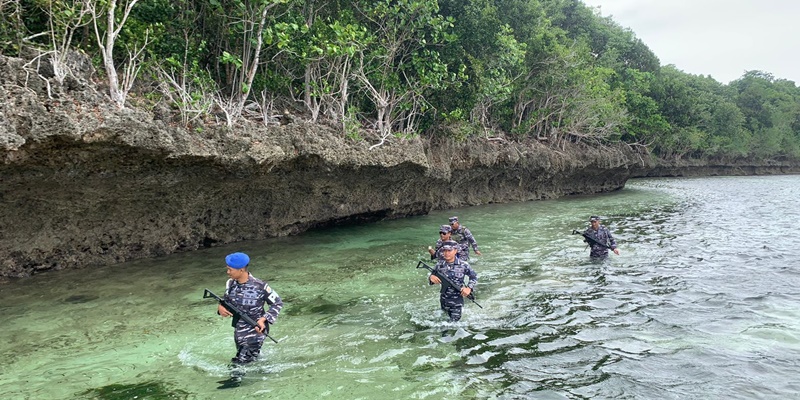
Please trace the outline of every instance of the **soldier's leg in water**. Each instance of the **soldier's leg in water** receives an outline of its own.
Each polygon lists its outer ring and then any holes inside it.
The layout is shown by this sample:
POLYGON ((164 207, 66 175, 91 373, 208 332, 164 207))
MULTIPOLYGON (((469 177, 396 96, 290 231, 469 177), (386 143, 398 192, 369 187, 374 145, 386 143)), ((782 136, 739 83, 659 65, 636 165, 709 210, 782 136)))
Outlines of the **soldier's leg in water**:
POLYGON ((261 348, 263 344, 264 335, 257 335, 254 330, 252 334, 245 337, 237 344, 237 355, 231 361, 236 364, 243 365, 254 361, 259 357, 261 348))
POLYGON ((245 374, 243 366, 257 359, 260 353, 260 349, 263 343, 264 336, 258 334, 251 326, 237 326, 235 337, 237 348, 237 353, 235 357, 231 359, 231 376, 235 378, 242 378, 245 374))
POLYGON ((445 298, 442 302, 445 310, 449 317, 451 322, 458 322, 461 318, 463 305, 464 303, 463 297, 459 295, 456 297, 449 297, 445 298))
POLYGON ((450 316, 452 322, 457 322, 461 319, 464 302, 464 298, 460 296, 454 299, 454 303, 451 307, 451 311, 450 316))

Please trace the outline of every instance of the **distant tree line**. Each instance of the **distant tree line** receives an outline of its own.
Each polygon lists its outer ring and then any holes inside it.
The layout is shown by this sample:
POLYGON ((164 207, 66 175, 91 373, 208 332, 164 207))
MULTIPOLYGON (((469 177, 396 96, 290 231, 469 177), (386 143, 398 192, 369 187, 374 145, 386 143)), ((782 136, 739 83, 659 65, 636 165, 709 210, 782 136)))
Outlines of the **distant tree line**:
POLYGON ((513 140, 535 139, 558 148, 577 141, 599 145, 625 143, 665 159, 702 158, 729 161, 746 158, 771 159, 800 159, 800 91, 795 83, 760 71, 750 71, 726 86, 709 77, 687 74, 670 65, 661 66, 658 58, 634 33, 577 0, 0 0, 0 53, 11 56, 35 53, 38 62, 49 62, 59 84, 70 75, 67 55, 76 49, 89 55, 109 88, 109 97, 118 107, 169 104, 177 122, 197 130, 210 121, 234 126, 246 119, 273 125, 287 112, 310 121, 334 125, 345 135, 356 140, 368 129, 384 140, 394 135, 444 135, 459 139, 475 136, 513 140))

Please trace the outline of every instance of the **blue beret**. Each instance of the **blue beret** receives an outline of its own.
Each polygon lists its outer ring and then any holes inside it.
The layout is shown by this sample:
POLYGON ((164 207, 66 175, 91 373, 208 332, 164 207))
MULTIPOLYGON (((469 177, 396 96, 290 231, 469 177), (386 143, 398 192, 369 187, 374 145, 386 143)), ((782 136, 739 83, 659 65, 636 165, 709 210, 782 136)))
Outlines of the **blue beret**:
POLYGON ((227 255, 225 259, 227 266, 236 269, 240 269, 246 267, 249 263, 250 259, 248 255, 244 253, 238 252, 227 255))

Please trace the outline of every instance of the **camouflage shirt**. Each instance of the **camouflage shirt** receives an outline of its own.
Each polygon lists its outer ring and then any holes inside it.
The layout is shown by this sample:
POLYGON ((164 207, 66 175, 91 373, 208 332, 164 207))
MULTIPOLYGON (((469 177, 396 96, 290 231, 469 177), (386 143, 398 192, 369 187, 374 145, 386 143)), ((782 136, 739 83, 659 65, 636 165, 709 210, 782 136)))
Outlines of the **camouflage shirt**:
POLYGON ((268 284, 261 280, 256 278, 250 274, 246 283, 240 283, 234 279, 229 279, 226 284, 225 299, 232 303, 238 308, 255 320, 265 316, 268 323, 274 324, 282 308, 283 304, 279 295, 268 284), (269 305, 269 309, 265 311, 265 304, 269 305))
POLYGON ((478 251, 478 245, 475 239, 471 233, 469 229, 462 225, 457 229, 453 229, 451 235, 451 240, 458 242, 460 247, 458 252, 462 259, 469 259, 469 250, 470 246, 476 251, 478 251))
MULTIPOLYGON (((596 231, 590 227, 585 230, 584 233, 598 242, 610 246, 612 250, 617 248, 616 243, 610 231, 604 226, 600 225, 597 231, 596 231)), ((590 257, 597 258, 603 258, 608 256, 608 248, 592 243, 590 243, 590 257)))
MULTIPOLYGON (((447 277, 451 281, 457 285, 464 284, 464 280, 465 276, 469 278, 467 286, 474 290, 477 283, 477 273, 471 268, 467 262, 456 258, 453 263, 447 263, 445 259, 441 259, 437 262, 435 267, 436 271, 447 277)), ((457 290, 442 282, 441 294, 444 296, 460 296, 460 290, 457 290)))

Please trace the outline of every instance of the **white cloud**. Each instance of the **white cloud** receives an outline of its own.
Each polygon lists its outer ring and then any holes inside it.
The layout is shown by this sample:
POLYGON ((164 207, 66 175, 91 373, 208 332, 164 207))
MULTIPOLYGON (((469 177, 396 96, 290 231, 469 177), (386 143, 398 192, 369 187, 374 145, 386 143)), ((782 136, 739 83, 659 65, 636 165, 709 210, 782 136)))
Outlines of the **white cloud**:
POLYGON ((620 25, 630 29, 659 57, 662 65, 673 64, 679 69, 691 74, 710 75, 719 82, 726 83, 739 78, 748 70, 759 70, 773 74, 777 78, 790 79, 800 86, 800 21, 800 1, 794 0, 582 0, 590 7, 600 7, 602 16, 609 16, 620 25))

